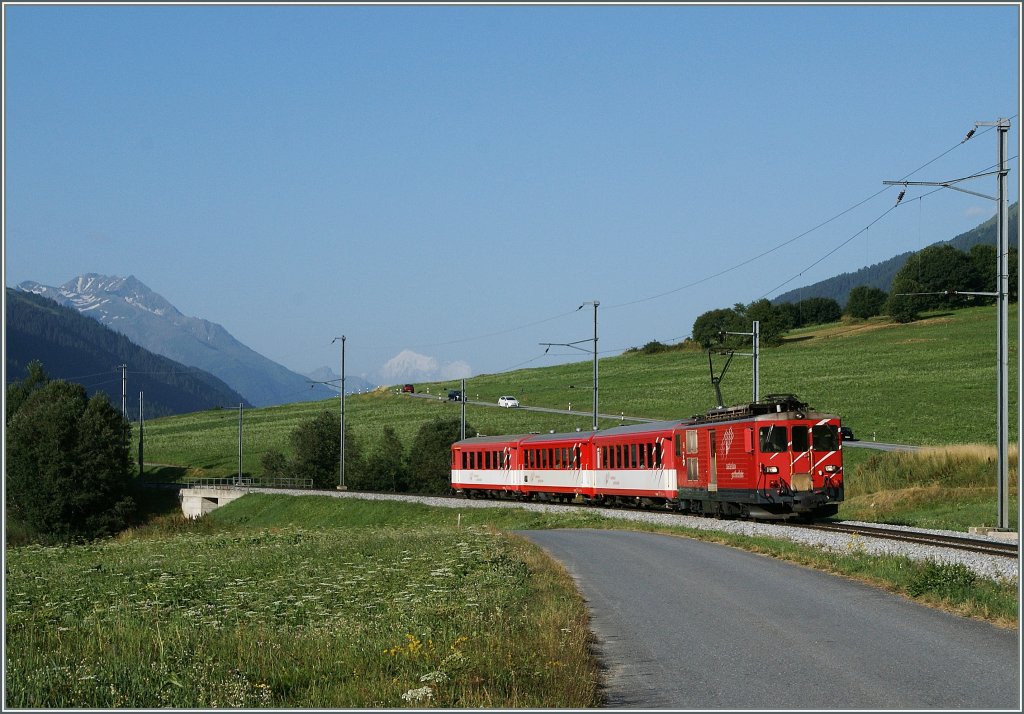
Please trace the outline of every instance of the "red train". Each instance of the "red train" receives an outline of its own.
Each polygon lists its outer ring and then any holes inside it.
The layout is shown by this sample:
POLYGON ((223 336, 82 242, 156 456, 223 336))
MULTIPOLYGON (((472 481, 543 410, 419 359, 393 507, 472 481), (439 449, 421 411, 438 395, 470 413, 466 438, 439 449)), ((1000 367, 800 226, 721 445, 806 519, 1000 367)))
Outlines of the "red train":
POLYGON ((815 412, 793 395, 771 395, 757 402, 715 409, 689 419, 618 427, 600 431, 475 437, 453 443, 451 451, 451 482, 453 490, 468 497, 508 497, 568 502, 580 497, 587 504, 658 507, 704 515, 763 519, 818 518, 836 514, 844 495, 840 419, 834 415, 815 412))

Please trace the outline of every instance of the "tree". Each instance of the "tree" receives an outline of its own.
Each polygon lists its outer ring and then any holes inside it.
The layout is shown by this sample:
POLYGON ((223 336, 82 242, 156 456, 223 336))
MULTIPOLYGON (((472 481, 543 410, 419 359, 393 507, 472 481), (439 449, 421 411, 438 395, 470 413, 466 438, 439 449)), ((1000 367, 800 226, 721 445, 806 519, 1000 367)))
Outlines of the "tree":
POLYGON ((801 317, 800 321, 802 325, 812 325, 825 324, 838 321, 842 315, 842 310, 837 301, 831 298, 814 297, 796 302, 796 308, 801 317))
POLYGON ((917 319, 920 312, 926 308, 923 296, 913 294, 923 292, 922 285, 912 278, 898 275, 894 280, 891 291, 884 307, 884 312, 900 323, 907 323, 917 319))
POLYGON ((881 314, 889 295, 884 290, 866 285, 862 285, 851 289, 844 312, 851 317, 865 319, 881 314))
POLYGON ((6 387, 5 423, 10 421, 11 417, 20 407, 30 394, 47 383, 49 379, 43 368, 42 363, 37 360, 33 360, 27 366, 27 377, 20 382, 14 382, 6 387))
POLYGON ((732 308, 716 309, 704 313, 695 320, 692 330, 692 339, 701 344, 703 348, 707 349, 713 345, 722 343, 721 332, 733 332, 750 331, 750 326, 742 314, 743 306, 739 305, 732 308))
MULTIPOLYGON (((409 493, 440 494, 448 493, 450 489, 450 477, 451 445, 460 439, 460 419, 436 419, 422 425, 418 431, 411 448, 408 473, 409 493)), ((467 423, 467 434, 474 431, 467 423)))
MULTIPOLYGON (((332 411, 326 410, 300 422, 292 433, 290 438, 295 456, 291 466, 295 477, 312 479, 315 488, 331 488, 339 484, 340 442, 340 416, 332 411)), ((351 478, 358 480, 362 467, 362 453, 358 442, 352 433, 350 425, 346 423, 345 436, 345 477, 347 486, 351 478)))
POLYGON ((370 490, 387 491, 405 491, 407 486, 404 448, 397 434, 392 426, 385 425, 375 449, 367 456, 365 467, 359 487, 370 490))
POLYGON ((264 479, 270 479, 287 478, 290 472, 291 466, 285 456, 281 451, 275 449, 264 453, 261 459, 261 466, 264 479))
MULTIPOLYGON (((776 346, 780 344, 785 333, 791 326, 788 315, 780 308, 772 305, 768 299, 760 299, 747 306, 744 316, 748 322, 759 321, 759 328, 760 342, 762 346, 776 346)), ((743 332, 750 331, 752 327, 747 327, 743 332)))
POLYGON ((64 542, 109 536, 127 526, 135 511, 135 501, 130 494, 133 484, 130 444, 131 426, 102 393, 88 399, 84 386, 61 381, 48 381, 40 370, 30 369, 28 378, 14 389, 15 393, 25 397, 7 413, 7 503, 10 514, 39 536, 64 542))

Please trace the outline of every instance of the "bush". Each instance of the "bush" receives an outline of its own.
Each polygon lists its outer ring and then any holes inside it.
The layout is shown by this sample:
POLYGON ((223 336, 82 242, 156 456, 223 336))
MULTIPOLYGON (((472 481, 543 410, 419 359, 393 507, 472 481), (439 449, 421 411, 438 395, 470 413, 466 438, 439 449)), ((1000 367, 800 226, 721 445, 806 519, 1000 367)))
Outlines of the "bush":
POLYGON ((916 597, 926 592, 931 592, 938 595, 946 594, 950 591, 963 591, 973 586, 977 578, 976 574, 962 563, 940 563, 929 559, 923 567, 915 573, 907 587, 909 594, 916 597))
MULTIPOLYGON (((409 462, 408 480, 410 492, 424 494, 447 494, 450 490, 451 445, 460 439, 460 419, 436 419, 421 426, 412 445, 409 462)), ((475 432, 467 423, 466 431, 468 435, 475 432)))
POLYGON ((8 409, 6 442, 7 456, 6 489, 8 513, 43 540, 69 541, 110 536, 128 526, 136 511, 135 501, 130 494, 133 486, 133 465, 130 450, 131 427, 121 414, 112 407, 105 394, 98 394, 89 399, 83 386, 62 381, 48 381, 40 367, 36 372, 31 367, 26 382, 11 385, 6 392, 11 403, 8 409))
POLYGON ((865 285, 854 287, 850 292, 844 313, 854 318, 867 319, 881 314, 888 297, 887 293, 881 289, 865 285))

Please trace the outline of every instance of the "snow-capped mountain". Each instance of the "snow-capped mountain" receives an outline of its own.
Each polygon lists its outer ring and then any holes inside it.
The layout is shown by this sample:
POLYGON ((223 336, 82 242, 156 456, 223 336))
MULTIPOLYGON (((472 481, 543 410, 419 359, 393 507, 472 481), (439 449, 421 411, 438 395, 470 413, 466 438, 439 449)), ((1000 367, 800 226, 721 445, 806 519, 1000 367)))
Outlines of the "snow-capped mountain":
POLYGON ((259 354, 238 341, 220 325, 203 319, 184 315, 165 299, 134 277, 108 276, 90 273, 75 278, 58 287, 48 286, 32 281, 24 281, 16 287, 21 290, 38 294, 75 309, 121 333, 148 350, 184 364, 200 368, 218 377, 257 407, 326 398, 333 393, 322 385, 311 385, 306 378, 259 354))

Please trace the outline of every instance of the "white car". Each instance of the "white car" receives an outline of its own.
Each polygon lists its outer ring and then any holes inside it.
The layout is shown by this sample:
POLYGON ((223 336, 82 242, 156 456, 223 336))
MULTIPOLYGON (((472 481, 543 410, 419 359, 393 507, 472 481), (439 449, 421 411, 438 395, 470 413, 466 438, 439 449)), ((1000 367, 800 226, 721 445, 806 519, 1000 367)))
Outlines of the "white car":
POLYGON ((520 406, 518 401, 515 397, 511 396, 501 396, 498 400, 499 407, 504 407, 508 408, 520 406))

